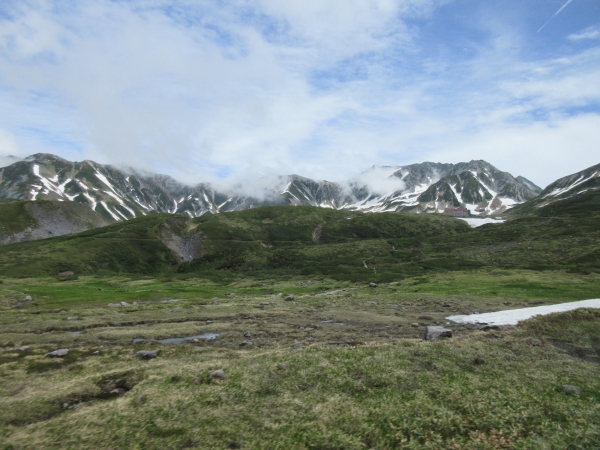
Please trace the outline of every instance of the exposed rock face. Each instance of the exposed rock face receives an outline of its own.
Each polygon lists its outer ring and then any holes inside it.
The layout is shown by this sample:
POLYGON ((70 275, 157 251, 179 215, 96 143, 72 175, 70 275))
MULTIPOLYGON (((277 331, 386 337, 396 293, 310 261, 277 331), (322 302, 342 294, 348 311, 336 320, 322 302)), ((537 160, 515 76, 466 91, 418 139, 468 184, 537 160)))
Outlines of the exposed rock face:
POLYGON ((178 227, 177 221, 173 220, 164 222, 161 226, 160 231, 160 239, 177 257, 181 261, 190 261, 201 256, 203 251, 202 238, 201 233, 190 230, 190 231, 178 229, 181 225, 178 227))

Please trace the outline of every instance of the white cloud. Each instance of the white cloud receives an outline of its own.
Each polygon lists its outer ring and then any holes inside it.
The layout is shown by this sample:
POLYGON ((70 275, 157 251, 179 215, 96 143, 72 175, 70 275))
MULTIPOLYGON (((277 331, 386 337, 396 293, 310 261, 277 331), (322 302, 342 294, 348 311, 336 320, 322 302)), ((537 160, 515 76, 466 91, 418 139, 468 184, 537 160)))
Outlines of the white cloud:
MULTIPOLYGON (((60 7, 60 2, 12 2, 11 18, 0 21, 0 123, 15 136, 11 139, 26 153, 50 151, 71 159, 75 156, 169 173, 187 182, 214 181, 230 174, 223 186, 233 186, 241 179, 272 180, 274 175, 291 173, 334 181, 347 179, 372 165, 399 165, 431 159, 447 162, 482 158, 541 184, 552 181, 578 162, 563 165, 560 145, 576 142, 580 162, 591 161, 596 154, 591 143, 600 139, 596 112, 585 110, 600 100, 600 52, 596 47, 562 57, 523 59, 521 36, 499 23, 473 25, 493 36, 470 46, 469 58, 425 54, 417 41, 422 31, 436 8, 449 1, 329 0, 296 2, 237 0, 229 3, 155 0, 79 2, 60 7), (342 66, 364 75, 342 79, 342 66), (523 156, 526 149, 536 155, 529 160, 523 156)), ((265 183, 256 181, 256 192, 263 192, 265 183)))
POLYGON ((566 38, 572 41, 593 40, 600 39, 600 28, 597 26, 591 26, 577 33, 571 34, 566 38))
POLYGON ((19 148, 17 144, 13 134, 7 130, 0 128, 0 156, 6 156, 13 155, 15 156, 20 154, 19 148))

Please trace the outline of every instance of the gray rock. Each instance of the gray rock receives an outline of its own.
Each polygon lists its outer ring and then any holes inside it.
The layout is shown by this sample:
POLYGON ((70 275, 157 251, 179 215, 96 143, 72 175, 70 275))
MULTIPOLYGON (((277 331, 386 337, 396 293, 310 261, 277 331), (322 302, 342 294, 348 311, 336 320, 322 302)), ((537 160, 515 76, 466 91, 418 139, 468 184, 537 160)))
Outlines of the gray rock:
POLYGON ((301 344, 295 344, 294 347, 296 349, 301 349, 305 347, 301 344))
POLYGON ((251 337, 251 333, 248 331, 247 330, 244 334, 243 333, 244 337, 251 337))
POLYGON ((260 302, 260 305, 263 306, 267 306, 271 304, 270 302, 260 302))
POLYGON ((377 286, 377 284, 373 282, 370 282, 369 285, 369 287, 374 288, 378 287, 377 286))
POLYGON ((133 340, 133 344, 140 344, 146 341, 146 339, 142 338, 134 338, 133 340))
POLYGON ((77 316, 70 316, 72 317, 67 317, 67 320, 77 320, 80 318, 77 316))
POLYGON ((25 351, 29 349, 31 347, 27 345, 23 345, 25 346, 22 346, 16 349, 16 350, 21 351, 25 351))
POLYGON ((58 349, 58 350, 51 352, 46 355, 48 357, 63 357, 67 355, 69 353, 70 349, 58 349))
POLYGON ((542 345, 542 341, 539 339, 534 339, 536 338, 532 339, 531 340, 530 342, 532 346, 540 346, 542 345))
POLYGON ((120 304, 122 306, 131 306, 130 304, 124 301, 121 301, 120 304))
POLYGON ((295 299, 296 298, 292 295, 287 295, 289 296, 286 296, 284 300, 287 301, 294 301, 295 299))
POLYGON ((423 339, 428 340, 436 340, 440 338, 447 338, 452 337, 452 330, 445 328, 441 326, 427 326, 423 339))
POLYGON ((151 359, 156 358, 159 351, 160 350, 155 350, 149 351, 151 350, 148 350, 144 351, 137 351, 136 356, 142 359, 148 360, 151 359))
POLYGON ((254 343, 250 340, 246 340, 242 341, 239 345, 240 346, 250 346, 254 343))
POLYGON ((582 393, 582 389, 578 386, 570 385, 563 385, 562 388, 563 392, 569 395, 579 395, 582 393))
POLYGON ((108 307, 120 307, 123 306, 119 303, 110 303, 109 302, 108 307))
POLYGON ((209 373, 209 377, 213 379, 224 379, 226 376, 224 370, 220 369, 218 370, 216 370, 209 373))
POLYGON ((411 323, 411 327, 418 328, 420 326, 419 323, 411 323))
POLYGON ((26 295, 24 300, 27 302, 28 302, 32 301, 32 297, 30 295, 26 295))

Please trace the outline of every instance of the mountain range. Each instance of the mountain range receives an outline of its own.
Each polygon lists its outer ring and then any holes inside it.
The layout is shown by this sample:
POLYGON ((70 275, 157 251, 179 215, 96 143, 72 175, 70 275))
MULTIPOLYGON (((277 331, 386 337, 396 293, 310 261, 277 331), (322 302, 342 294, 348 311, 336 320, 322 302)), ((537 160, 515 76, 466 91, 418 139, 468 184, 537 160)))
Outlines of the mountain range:
POLYGON ((411 212, 441 212, 448 207, 465 207, 474 215, 497 215, 516 205, 537 197, 543 190, 522 176, 515 177, 481 160, 455 164, 447 164, 427 162, 403 166, 374 166, 350 180, 340 183, 312 179, 296 175, 280 176, 261 196, 245 195, 243 187, 231 192, 216 189, 208 183, 200 183, 194 186, 184 184, 166 175, 142 173, 132 169, 123 169, 90 161, 71 162, 51 154, 36 154, 0 169, 0 200, 49 200, 63 202, 75 202, 88 207, 110 221, 121 221, 157 212, 183 214, 193 218, 207 214, 248 209, 268 205, 302 205, 370 212, 396 211, 411 212))

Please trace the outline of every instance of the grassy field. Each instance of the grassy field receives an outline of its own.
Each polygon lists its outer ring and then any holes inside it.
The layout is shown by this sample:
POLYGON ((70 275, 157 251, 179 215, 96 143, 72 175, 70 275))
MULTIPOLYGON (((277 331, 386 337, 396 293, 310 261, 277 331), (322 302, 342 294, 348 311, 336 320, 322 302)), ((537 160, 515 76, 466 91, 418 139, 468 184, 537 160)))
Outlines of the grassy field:
POLYGON ((79 448, 132 449, 428 449, 600 449, 600 311, 584 310, 535 318, 516 327, 486 330, 449 324, 445 317, 600 297, 600 211, 597 196, 585 196, 550 207, 526 209, 507 223, 472 229, 459 220, 432 215, 364 214, 304 207, 266 208, 192 219, 169 215, 154 215, 73 235, 0 247, 0 449, 79 448), (433 342, 421 340, 427 325, 446 325, 453 329, 453 338, 433 342), (172 248, 185 249, 186 242, 199 243, 197 257, 187 262, 172 248), (140 350, 160 350, 156 358, 144 361, 135 356, 140 350), (71 350, 62 358, 49 358, 47 353, 63 347, 71 350), (180 344, 159 342, 170 338, 191 338, 180 344), (210 378, 210 372, 223 369, 226 378, 210 378), (563 390, 565 384, 579 387, 579 394, 563 390))
POLYGON ((581 311, 535 319, 515 329, 482 331, 454 326, 454 338, 433 343, 420 340, 426 325, 446 323, 445 316, 457 312, 490 311, 599 296, 598 276, 553 272, 545 273, 517 270, 418 277, 371 288, 367 285, 324 278, 240 280, 224 285, 201 279, 164 282, 156 278, 87 277, 61 282, 54 279, 4 279, 0 287, 0 297, 14 301, 30 294, 33 300, 16 309, 5 303, 0 319, 0 441, 5 449, 61 448, 260 448, 335 449, 436 448, 477 449, 516 448, 597 448, 600 444, 600 382, 597 376, 600 352, 600 313, 581 311), (160 339, 202 335, 206 332, 219 335, 214 341, 192 340, 182 345, 159 344, 160 339), (135 351, 159 349, 158 358, 146 361, 135 358, 135 351), (59 348, 71 348, 67 357, 54 359, 44 355, 59 348), (569 395, 561 390, 565 383, 583 388, 582 395, 569 395), (209 372, 223 368, 225 379, 210 379, 209 372), (136 306, 108 307, 117 301, 137 302, 136 306))

